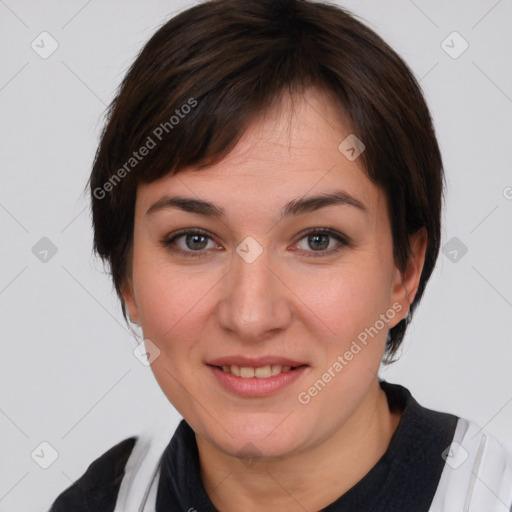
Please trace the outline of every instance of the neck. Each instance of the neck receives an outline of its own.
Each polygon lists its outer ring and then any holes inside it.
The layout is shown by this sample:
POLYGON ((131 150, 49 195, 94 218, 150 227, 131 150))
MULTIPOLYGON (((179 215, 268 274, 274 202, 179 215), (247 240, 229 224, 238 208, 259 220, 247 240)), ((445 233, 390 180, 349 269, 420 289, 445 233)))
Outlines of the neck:
POLYGON ((319 510, 327 506, 351 488, 368 473, 386 451, 401 418, 401 412, 390 412, 384 391, 376 383, 352 418, 329 438, 314 448, 286 458, 267 460, 261 459, 253 466, 245 467, 232 457, 220 451, 210 443, 196 435, 200 461, 202 481, 211 501, 219 511, 228 512, 243 510, 247 512, 262 512, 268 510, 270 503, 272 509, 290 511, 319 510))

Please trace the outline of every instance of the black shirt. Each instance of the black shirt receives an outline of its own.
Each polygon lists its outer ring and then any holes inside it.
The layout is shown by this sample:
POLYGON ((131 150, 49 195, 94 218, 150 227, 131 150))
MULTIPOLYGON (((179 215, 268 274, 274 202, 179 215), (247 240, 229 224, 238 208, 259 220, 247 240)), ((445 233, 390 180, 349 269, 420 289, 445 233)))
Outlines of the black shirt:
MULTIPOLYGON (((390 410, 403 410, 403 415, 386 452, 370 471, 355 485, 335 501, 322 510, 325 512, 427 512, 431 504, 445 464, 442 454, 452 441, 458 418, 454 415, 430 410, 419 405, 407 389, 402 386, 381 381, 380 385, 387 395, 390 410)), ((200 512, 218 512, 211 502, 205 490, 200 477, 198 452, 194 432, 186 422, 182 420, 165 450, 161 462, 161 470, 156 502, 156 512, 187 511, 192 508, 200 512)), ((131 437, 114 446, 93 462, 82 477, 58 496, 49 512, 113 512, 126 463, 137 438, 131 437)))

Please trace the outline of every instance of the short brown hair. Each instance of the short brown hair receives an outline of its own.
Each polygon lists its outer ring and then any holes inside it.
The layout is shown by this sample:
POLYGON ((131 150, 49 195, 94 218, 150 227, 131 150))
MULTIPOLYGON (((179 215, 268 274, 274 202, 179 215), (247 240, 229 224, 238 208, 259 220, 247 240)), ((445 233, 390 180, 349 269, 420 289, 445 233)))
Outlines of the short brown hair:
POLYGON ((94 232, 94 250, 107 263, 126 319, 126 312, 121 290, 129 271, 137 185, 192 166, 202 169, 219 161, 228 154, 257 115, 275 106, 286 91, 300 93, 310 86, 317 86, 336 99, 353 132, 366 145, 360 159, 367 176, 386 193, 391 222, 395 264, 403 271, 410 251, 408 236, 425 226, 428 238, 425 261, 416 296, 410 307, 410 316, 389 330, 386 347, 386 361, 391 361, 402 341, 411 316, 420 300, 435 265, 439 250, 444 179, 442 161, 429 111, 417 81, 404 61, 374 32, 343 8, 332 4, 302 0, 210 0, 192 7, 169 20, 150 39, 131 66, 107 112, 107 119, 95 158, 89 182, 94 232), (143 159, 137 152, 145 146, 143 159))

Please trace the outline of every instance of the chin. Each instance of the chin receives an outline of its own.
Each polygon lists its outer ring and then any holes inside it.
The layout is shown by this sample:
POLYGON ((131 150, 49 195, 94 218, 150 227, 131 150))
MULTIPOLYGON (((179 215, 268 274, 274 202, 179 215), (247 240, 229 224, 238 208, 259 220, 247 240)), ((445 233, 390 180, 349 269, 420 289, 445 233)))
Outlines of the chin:
POLYGON ((262 420, 260 415, 259 420, 255 417, 242 423, 239 416, 231 421, 226 421, 223 426, 225 430, 218 425, 208 425, 206 435, 210 442, 229 455, 244 459, 269 459, 285 457, 299 450, 306 442, 312 438, 312 432, 307 429, 306 425, 302 424, 300 429, 289 417, 283 421, 283 417, 262 420))

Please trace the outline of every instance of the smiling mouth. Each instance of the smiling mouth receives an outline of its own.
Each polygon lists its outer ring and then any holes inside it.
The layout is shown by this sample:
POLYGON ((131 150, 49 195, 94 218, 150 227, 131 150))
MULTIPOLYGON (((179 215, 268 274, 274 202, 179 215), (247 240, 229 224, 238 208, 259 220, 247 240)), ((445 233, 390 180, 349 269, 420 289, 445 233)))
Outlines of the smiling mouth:
POLYGON ((233 365, 208 365, 219 369, 225 373, 246 379, 256 378, 263 379, 290 372, 298 368, 309 366, 304 364, 299 366, 279 365, 268 365, 257 367, 253 367, 233 365))

